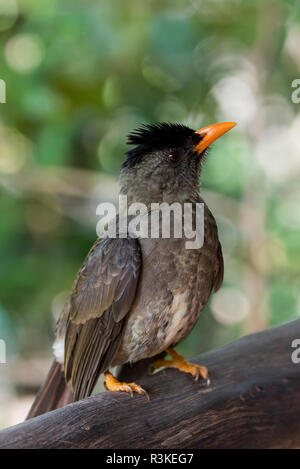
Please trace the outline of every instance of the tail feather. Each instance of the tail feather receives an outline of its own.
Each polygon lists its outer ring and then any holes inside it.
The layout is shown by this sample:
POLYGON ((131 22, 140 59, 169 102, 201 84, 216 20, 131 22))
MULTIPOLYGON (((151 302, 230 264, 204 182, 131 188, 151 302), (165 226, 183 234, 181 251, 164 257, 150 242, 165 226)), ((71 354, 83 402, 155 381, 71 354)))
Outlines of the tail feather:
POLYGON ((58 363, 54 360, 51 367, 44 384, 37 395, 26 418, 26 420, 50 411, 64 406, 74 401, 70 383, 66 383, 62 365, 58 363))

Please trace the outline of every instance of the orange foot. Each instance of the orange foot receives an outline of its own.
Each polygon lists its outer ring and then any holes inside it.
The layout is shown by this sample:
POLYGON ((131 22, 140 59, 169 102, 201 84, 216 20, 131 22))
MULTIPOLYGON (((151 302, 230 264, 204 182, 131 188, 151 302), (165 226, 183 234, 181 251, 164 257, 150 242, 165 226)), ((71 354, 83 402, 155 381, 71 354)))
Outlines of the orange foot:
POLYGON ((105 379, 105 385, 108 390, 113 391, 123 391, 128 392, 132 395, 130 396, 133 397, 133 392, 137 392, 139 394, 144 394, 148 400, 150 400, 149 395, 146 390, 145 390, 140 386, 133 382, 134 383, 127 383, 118 381, 108 370, 104 373, 105 379))
POLYGON ((163 367, 170 367, 175 368, 183 372, 192 374, 197 382, 198 378, 199 380, 199 376, 206 380, 209 385, 208 372, 206 367, 191 363, 185 360, 184 357, 171 348, 169 348, 165 351, 172 357, 172 360, 159 359, 151 365, 151 371, 163 367))

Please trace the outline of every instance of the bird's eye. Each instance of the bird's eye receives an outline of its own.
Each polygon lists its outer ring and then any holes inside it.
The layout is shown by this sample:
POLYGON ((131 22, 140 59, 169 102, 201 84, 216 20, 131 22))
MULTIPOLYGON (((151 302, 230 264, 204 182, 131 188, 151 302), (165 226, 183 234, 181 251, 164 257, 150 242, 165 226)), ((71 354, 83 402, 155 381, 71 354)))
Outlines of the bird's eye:
POLYGON ((181 155, 179 151, 173 151, 169 153, 168 157, 169 161, 173 163, 177 163, 181 158, 181 155))

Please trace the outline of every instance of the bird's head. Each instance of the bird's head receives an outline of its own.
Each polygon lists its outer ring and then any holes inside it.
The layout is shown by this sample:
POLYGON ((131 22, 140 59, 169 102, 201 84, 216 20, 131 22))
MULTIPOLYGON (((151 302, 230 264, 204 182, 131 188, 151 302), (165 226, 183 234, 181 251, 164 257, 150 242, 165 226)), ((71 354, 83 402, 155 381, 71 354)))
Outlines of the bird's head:
POLYGON ((193 201, 197 199, 199 192, 199 181, 201 173, 201 167, 208 148, 215 140, 235 126, 237 124, 230 122, 226 122, 208 126, 197 131, 183 125, 177 124, 162 123, 143 126, 130 133, 128 137, 128 144, 135 146, 126 153, 126 159, 122 166, 120 175, 121 193, 128 195, 131 201, 149 204, 155 202, 168 202, 166 203, 193 201))

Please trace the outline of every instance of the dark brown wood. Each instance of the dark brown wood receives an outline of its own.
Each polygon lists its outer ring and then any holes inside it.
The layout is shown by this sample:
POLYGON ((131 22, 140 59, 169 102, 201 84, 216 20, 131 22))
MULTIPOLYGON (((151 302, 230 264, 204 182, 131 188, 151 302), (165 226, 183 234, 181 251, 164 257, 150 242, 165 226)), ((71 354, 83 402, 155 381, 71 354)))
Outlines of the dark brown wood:
POLYGON ((300 448, 300 365, 292 362, 292 341, 300 337, 300 319, 279 327, 245 337, 229 345, 201 356, 196 362, 209 367, 212 384, 208 387, 200 381, 195 383, 190 376, 173 369, 164 370, 152 376, 145 376, 138 382, 149 391, 151 398, 149 403, 144 396, 135 396, 131 399, 128 394, 105 392, 35 418, 0 432, 0 448, 109 448, 113 449, 132 448, 171 449, 212 448, 300 448))

